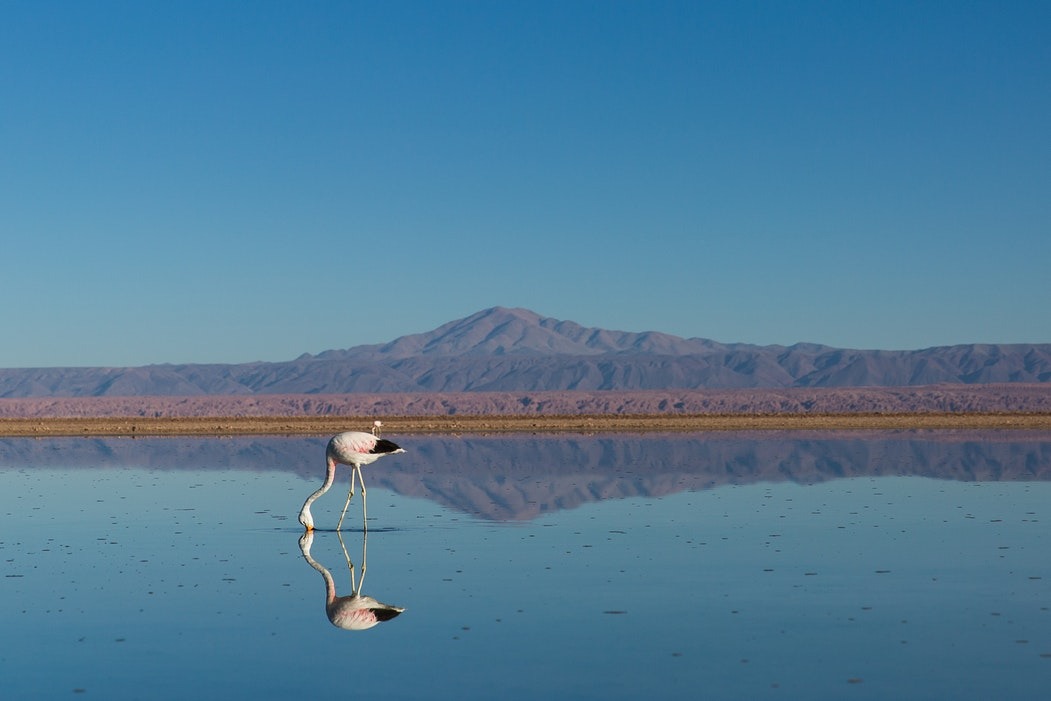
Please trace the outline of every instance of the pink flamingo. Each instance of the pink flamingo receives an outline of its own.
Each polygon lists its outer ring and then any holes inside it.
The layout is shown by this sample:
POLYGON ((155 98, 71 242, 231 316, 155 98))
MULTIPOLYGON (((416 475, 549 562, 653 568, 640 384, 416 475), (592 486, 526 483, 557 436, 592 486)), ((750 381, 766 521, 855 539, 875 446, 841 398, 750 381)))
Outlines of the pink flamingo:
POLYGON ((327 472, 323 485, 306 499, 299 516, 299 521, 309 532, 315 528, 310 509, 311 504, 330 489, 334 481, 336 464, 342 464, 352 467, 351 480, 349 493, 336 529, 340 530, 345 515, 355 491, 355 480, 360 483, 362 496, 364 529, 367 530, 367 517, 366 490, 361 471, 362 466, 370 464, 383 456, 406 452, 392 441, 377 437, 377 430, 382 424, 377 420, 371 433, 352 431, 338 434, 329 441, 326 451, 327 472))

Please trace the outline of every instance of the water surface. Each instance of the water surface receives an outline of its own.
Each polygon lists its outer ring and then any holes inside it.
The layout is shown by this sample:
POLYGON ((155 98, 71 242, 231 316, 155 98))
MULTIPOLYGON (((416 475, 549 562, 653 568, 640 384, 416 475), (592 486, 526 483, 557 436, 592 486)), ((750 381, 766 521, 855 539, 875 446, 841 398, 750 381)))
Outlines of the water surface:
POLYGON ((307 540, 295 518, 303 499, 322 482, 324 439, 0 439, 0 621, 6 636, 0 656, 0 696, 7 698, 274 698, 360 694, 386 698, 691 698, 1043 698, 1051 675, 1050 434, 934 432, 840 435, 758 434, 464 438, 396 437, 409 451, 366 468, 370 522, 366 540, 357 496, 341 535, 333 531, 349 482, 346 471, 313 510, 321 530, 307 540), (405 611, 366 630, 344 630, 356 583, 362 595, 405 611))

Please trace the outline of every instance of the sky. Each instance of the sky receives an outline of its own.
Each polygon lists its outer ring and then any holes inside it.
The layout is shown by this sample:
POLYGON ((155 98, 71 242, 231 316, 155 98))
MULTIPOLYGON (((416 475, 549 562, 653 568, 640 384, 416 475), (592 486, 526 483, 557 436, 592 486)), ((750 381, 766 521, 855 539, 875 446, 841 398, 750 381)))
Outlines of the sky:
POLYGON ((1049 343, 1051 335, 1051 2, 545 2, 480 2, 54 1, 9 0, 0 4, 0 367, 102 366, 278 360, 421 333, 491 306, 521 307, 586 326, 761 344, 821 343, 847 348, 914 349, 962 343, 1049 343))

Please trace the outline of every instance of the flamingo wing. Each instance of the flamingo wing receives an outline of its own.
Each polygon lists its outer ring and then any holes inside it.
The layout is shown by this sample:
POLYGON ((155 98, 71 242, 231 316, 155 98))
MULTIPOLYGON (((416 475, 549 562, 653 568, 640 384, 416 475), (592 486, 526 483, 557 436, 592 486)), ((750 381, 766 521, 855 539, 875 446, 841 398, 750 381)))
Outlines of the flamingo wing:
POLYGON ((378 440, 376 437, 369 433, 361 432, 345 432, 334 437, 331 442, 333 447, 341 454, 349 454, 353 453, 364 454, 368 454, 372 452, 378 440))
POLYGON ((399 446, 389 440, 376 437, 370 433, 360 432, 345 432, 334 437, 330 444, 330 450, 334 450, 337 456, 349 457, 355 454, 360 455, 373 455, 378 456, 398 452, 402 450, 399 446))

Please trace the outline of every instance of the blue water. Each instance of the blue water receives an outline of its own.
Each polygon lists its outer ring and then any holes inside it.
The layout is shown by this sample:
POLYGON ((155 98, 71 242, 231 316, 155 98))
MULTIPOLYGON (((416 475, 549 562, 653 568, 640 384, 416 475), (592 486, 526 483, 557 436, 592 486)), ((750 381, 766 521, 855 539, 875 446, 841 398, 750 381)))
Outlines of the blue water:
POLYGON ((320 529, 306 545, 295 514, 323 477, 323 438, 0 440, 0 697, 134 699, 334 697, 338 694, 390 699, 572 698, 1043 699, 1051 671, 1051 436, 1043 434, 929 434, 791 435, 397 438, 410 451, 367 467, 369 530, 365 539, 357 495, 340 535, 333 531, 349 482, 346 472, 313 509, 320 529), (305 556, 331 575, 338 596, 349 596, 367 564, 361 594, 406 610, 368 630, 344 631, 328 621, 326 578, 305 556))

